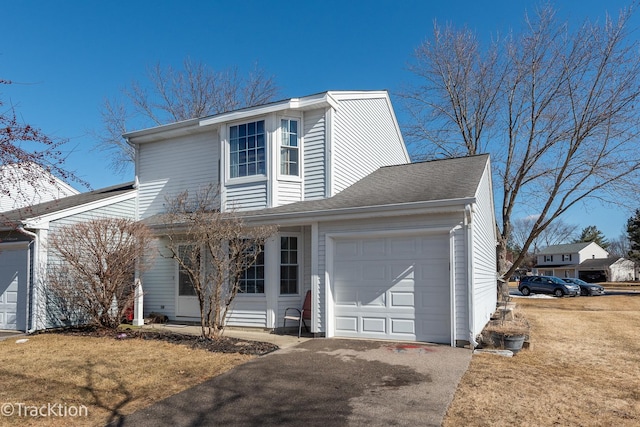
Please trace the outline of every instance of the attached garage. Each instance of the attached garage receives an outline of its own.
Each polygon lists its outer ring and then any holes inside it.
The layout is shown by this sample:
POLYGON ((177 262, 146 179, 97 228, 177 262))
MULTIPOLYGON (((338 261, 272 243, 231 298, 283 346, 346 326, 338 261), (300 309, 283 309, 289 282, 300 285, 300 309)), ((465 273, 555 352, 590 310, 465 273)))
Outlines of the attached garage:
POLYGON ((447 343, 451 342, 449 255, 449 234, 425 235, 395 235, 379 238, 333 238, 333 264, 332 279, 334 298, 334 314, 335 336, 447 343))
MULTIPOLYGON (((496 239, 490 163, 486 155, 383 167, 329 198, 304 201, 242 214, 252 224, 276 224, 282 227, 300 227, 309 242, 301 275, 304 279, 302 290, 311 292, 312 313, 310 331, 318 336, 446 343, 455 346, 476 345, 476 339, 496 308, 496 239)), ((271 257, 277 263, 280 257, 271 257)))
POLYGON ((29 263, 29 259, 28 242, 17 242, 15 243, 6 243, 0 244, 0 330, 26 330, 27 308, 27 295, 29 263))

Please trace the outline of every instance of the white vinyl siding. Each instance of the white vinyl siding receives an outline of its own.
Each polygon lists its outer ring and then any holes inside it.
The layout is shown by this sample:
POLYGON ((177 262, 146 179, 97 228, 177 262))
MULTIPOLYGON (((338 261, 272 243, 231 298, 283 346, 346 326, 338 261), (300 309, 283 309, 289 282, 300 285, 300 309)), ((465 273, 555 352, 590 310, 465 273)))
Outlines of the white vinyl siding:
POLYGON ((268 180, 243 184, 227 185, 226 190, 226 210, 236 210, 240 211, 267 208, 267 188, 268 180))
POLYGON ((228 313, 226 326, 252 327, 267 328, 267 304, 264 295, 259 296, 245 295, 238 295, 234 300, 228 313))
POLYGON ((103 218, 122 218, 135 219, 135 207, 136 201, 133 197, 129 199, 98 208, 89 210, 62 218, 51 222, 49 228, 49 232, 54 232, 62 227, 92 220, 103 218))
POLYGON ((302 200, 302 183, 300 182, 278 181, 278 195, 277 204, 278 206, 300 201, 302 200))
POLYGON ((479 334, 494 310, 497 302, 496 288, 497 284, 496 259, 496 237, 491 188, 491 172, 488 164, 476 193, 477 200, 472 222, 473 232, 472 256, 473 260, 473 311, 474 315, 473 324, 474 334, 479 334))
POLYGON ((176 262, 170 258, 170 254, 166 247, 167 242, 163 239, 156 239, 152 244, 151 253, 155 254, 151 268, 143 273, 141 278, 144 295, 144 313, 147 317, 151 312, 160 313, 166 315, 171 319, 175 319, 176 315, 176 297, 177 293, 176 286, 176 262))
POLYGON ((0 193, 0 212, 8 211, 49 201, 73 195, 81 193, 63 181, 49 174, 39 167, 35 167, 39 172, 33 171, 28 174, 35 176, 42 174, 37 178, 27 178, 25 174, 11 165, 0 166, 0 180, 3 184, 4 190, 8 191, 8 194, 0 193))
POLYGON ((304 144, 303 148, 304 174, 304 199, 308 200, 324 198, 326 195, 326 140, 326 111, 323 109, 306 112, 304 118, 304 144))
POLYGON ((217 131, 209 128, 207 132, 185 136, 170 140, 140 144, 139 147, 136 173, 139 181, 139 218, 143 219, 153 215, 164 212, 167 200, 186 190, 193 192, 212 183, 217 185, 219 181, 219 144, 217 131))
POLYGON ((454 273, 453 280, 454 291, 455 323, 455 336, 457 340, 462 340, 469 341, 468 330, 469 330, 468 313, 468 295, 469 277, 467 273, 468 267, 466 252, 466 239, 464 227, 458 227, 452 232, 453 258, 451 267, 454 273))
POLYGON ((340 100, 340 104, 333 117, 332 167, 333 173, 332 189, 334 194, 338 193, 360 179, 382 166, 410 163, 405 151, 403 142, 395 123, 392 119, 393 114, 386 99, 382 98, 340 100))
MULTIPOLYGON (((58 232, 64 227, 70 226, 92 220, 104 218, 120 218, 135 219, 136 205, 136 201, 134 197, 98 208, 89 210, 55 220, 50 223, 48 233, 50 234, 58 232)), ((67 324, 60 320, 60 316, 56 315, 57 308, 46 292, 41 286, 36 291, 38 294, 36 299, 40 301, 47 301, 39 306, 34 312, 35 319, 38 322, 37 329, 59 327, 67 324)), ((62 261, 53 249, 49 249, 46 253, 41 255, 42 260, 46 259, 48 265, 60 264, 62 261)))

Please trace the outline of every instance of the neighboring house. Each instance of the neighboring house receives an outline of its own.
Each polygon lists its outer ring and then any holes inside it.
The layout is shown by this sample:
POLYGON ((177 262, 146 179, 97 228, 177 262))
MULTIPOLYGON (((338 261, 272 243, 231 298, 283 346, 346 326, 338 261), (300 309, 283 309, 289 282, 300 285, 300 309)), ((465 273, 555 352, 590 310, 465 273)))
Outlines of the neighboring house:
POLYGON ((135 218, 136 194, 133 184, 129 183, 71 196, 4 213, 4 221, 0 227, 0 329, 27 331, 34 331, 64 325, 64 320, 55 312, 56 308, 51 306, 45 289, 44 276, 48 263, 52 262, 46 243, 48 235, 63 226, 103 217, 116 217, 135 218))
MULTIPOLYGON (((300 307, 307 291, 312 291, 312 332, 317 335, 437 342, 458 345, 473 343, 496 307, 496 281, 495 226, 489 157, 485 155, 411 164, 387 93, 383 91, 342 92, 332 91, 125 134, 136 151, 136 178, 139 183, 138 217, 154 228, 160 237, 166 230, 161 220, 167 199, 186 189, 194 190, 212 183, 220 185, 222 210, 235 209, 251 224, 278 224, 280 233, 265 244, 264 257, 246 273, 226 323, 233 327, 281 328, 285 307, 300 307)), ((145 313, 160 312, 174 321, 195 321, 199 319, 198 301, 174 259, 157 257, 152 268, 143 274, 145 313)), ((162 239, 158 239, 158 249, 167 253, 162 239)))
POLYGON ((594 242, 581 242, 570 244, 553 245, 544 249, 537 254, 537 263, 533 269, 533 274, 548 275, 556 276, 561 278, 566 277, 579 278, 588 282, 623 281, 634 279, 634 262, 620 258, 610 258, 608 252, 594 242))
MULTIPOLYGON (((40 166, 32 164, 27 167, 31 169, 27 174, 23 169, 24 165, 17 165, 13 164, 9 165, 0 166, 0 180, 2 187, 0 193, 0 212, 4 212, 26 207, 72 195, 79 194, 79 191, 75 189, 65 182, 46 171, 40 166), (38 176, 38 179, 27 179, 26 176, 38 176)), ((0 224, 2 220, 2 216, 0 213, 0 224)))

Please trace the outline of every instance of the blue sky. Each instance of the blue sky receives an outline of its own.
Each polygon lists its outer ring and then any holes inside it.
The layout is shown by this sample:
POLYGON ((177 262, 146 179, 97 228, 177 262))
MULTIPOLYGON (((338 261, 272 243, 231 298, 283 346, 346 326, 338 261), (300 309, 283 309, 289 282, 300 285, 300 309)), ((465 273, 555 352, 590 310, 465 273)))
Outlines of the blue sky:
MULTIPOLYGON (((518 26, 525 10, 533 10, 537 2, 525 0, 391 1, 372 0, 364 1, 334 0, 312 1, 191 1, 187 0, 119 1, 26 1, 2 1, 0 77, 20 84, 0 88, 0 97, 15 104, 24 121, 58 137, 68 139, 66 166, 96 189, 133 179, 133 171, 120 176, 110 170, 104 153, 94 149, 96 142, 90 131, 101 129, 100 107, 105 99, 119 96, 119 91, 133 80, 144 81, 146 68, 157 63, 179 67, 185 57, 204 62, 217 70, 237 66, 240 71, 248 71, 256 61, 270 74, 274 75, 281 90, 281 98, 302 96, 327 90, 388 89, 393 94, 413 78, 406 69, 413 50, 428 37, 434 20, 468 26, 484 36, 518 26)), ((611 238, 619 236, 630 212, 591 205, 573 210, 564 220, 570 224, 595 225, 611 238)), ((585 17, 602 19, 606 9, 614 15, 630 2, 615 0, 566 0, 554 2, 562 16, 582 21, 585 17)), ((401 125, 405 118, 397 101, 396 110, 401 125)), ((636 15, 634 25, 640 26, 636 15)))

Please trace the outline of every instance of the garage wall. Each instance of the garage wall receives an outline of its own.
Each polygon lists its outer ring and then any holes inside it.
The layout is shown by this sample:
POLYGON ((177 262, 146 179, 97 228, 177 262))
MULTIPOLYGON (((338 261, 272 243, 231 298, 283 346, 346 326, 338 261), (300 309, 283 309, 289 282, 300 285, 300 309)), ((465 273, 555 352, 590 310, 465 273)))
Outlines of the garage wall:
MULTIPOLYGON (((327 332, 326 317, 328 303, 325 299, 326 286, 327 258, 326 238, 327 234, 338 233, 354 233, 372 231, 398 231, 415 229, 444 228, 452 229, 463 222, 463 213, 446 214, 423 216, 410 216, 387 218, 376 218, 350 221, 330 222, 319 223, 319 241, 318 260, 320 276, 317 298, 319 302, 318 313, 318 332, 327 332)), ((461 259, 459 264, 464 264, 461 259)))
POLYGON ((479 185, 476 196, 477 200, 472 223, 473 237, 472 251, 473 263, 473 326, 475 335, 479 334, 488 321, 491 315, 495 311, 497 300, 497 274, 495 218, 491 186, 491 176, 489 162, 479 185))

